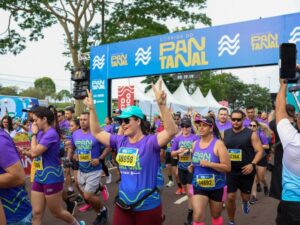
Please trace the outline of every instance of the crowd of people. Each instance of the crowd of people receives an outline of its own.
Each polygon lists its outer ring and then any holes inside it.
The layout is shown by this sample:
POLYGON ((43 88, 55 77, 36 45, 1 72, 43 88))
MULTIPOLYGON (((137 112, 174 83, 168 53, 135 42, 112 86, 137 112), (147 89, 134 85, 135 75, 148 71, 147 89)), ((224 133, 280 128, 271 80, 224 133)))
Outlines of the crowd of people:
POLYGON ((104 225, 109 221, 106 203, 109 199, 108 185, 112 182, 112 175, 106 165, 115 164, 118 169, 119 192, 114 194, 114 212, 111 221, 112 225, 162 225, 168 215, 164 214, 162 207, 163 187, 169 188, 177 185, 176 195, 187 195, 188 201, 185 225, 204 225, 207 205, 210 207, 211 225, 223 225, 222 209, 226 207, 229 225, 236 225, 237 191, 241 194, 243 214, 249 214, 251 206, 259 201, 257 191, 280 200, 276 220, 277 225, 295 225, 300 224, 299 216, 300 208, 299 140, 298 125, 294 107, 285 103, 286 84, 282 81, 274 112, 256 114, 255 107, 249 106, 245 110, 220 108, 215 116, 213 110, 204 115, 189 110, 186 114, 174 113, 166 104, 166 95, 160 86, 152 86, 159 110, 151 124, 138 106, 129 106, 121 110, 115 110, 113 117, 107 116, 104 126, 100 126, 91 92, 87 91, 88 96, 84 101, 87 110, 75 118, 73 108, 69 107, 64 110, 56 110, 54 106, 44 107, 34 105, 25 110, 28 114, 28 119, 22 122, 5 115, 1 120, 0 139, 1 146, 0 152, 0 224, 19 225, 41 225, 46 207, 54 217, 71 225, 84 225, 85 221, 79 221, 73 216, 77 205, 81 202, 80 213, 92 209, 95 213, 94 225, 104 225), (20 159, 20 154, 32 158, 30 199, 25 187, 25 174, 20 159), (12 140, 17 133, 27 133, 30 140, 30 148, 17 148, 12 140), (265 176, 273 152, 274 156, 271 185, 267 183, 265 176), (106 184, 101 183, 101 177, 106 177, 106 184), (164 186, 164 173, 167 179, 164 186))

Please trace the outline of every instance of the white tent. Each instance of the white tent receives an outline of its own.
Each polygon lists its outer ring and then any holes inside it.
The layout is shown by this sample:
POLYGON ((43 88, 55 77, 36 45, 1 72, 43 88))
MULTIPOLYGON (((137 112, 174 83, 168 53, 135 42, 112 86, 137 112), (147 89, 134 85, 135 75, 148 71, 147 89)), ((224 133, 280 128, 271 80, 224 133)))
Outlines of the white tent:
POLYGON ((173 94, 173 97, 177 100, 178 100, 183 104, 187 106, 192 108, 193 110, 202 113, 200 112, 206 111, 208 110, 208 106, 207 104, 203 104, 203 102, 197 101, 195 101, 187 91, 185 87, 183 82, 182 81, 180 85, 177 89, 173 94))
POLYGON ((218 110, 218 109, 223 107, 225 106, 223 106, 217 102, 212 93, 210 89, 209 91, 205 98, 209 106, 210 110, 213 110, 216 114, 218 110))

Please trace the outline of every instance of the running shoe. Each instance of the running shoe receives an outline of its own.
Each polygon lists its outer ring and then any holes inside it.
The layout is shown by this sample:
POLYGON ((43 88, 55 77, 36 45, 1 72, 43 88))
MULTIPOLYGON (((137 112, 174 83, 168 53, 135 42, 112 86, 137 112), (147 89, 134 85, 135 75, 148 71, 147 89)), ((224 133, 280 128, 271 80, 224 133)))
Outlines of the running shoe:
POLYGON ((108 211, 107 206, 105 209, 98 214, 97 215, 97 216, 94 222, 93 221, 93 225, 105 225, 107 223, 108 219, 108 211))
POLYGON ((245 201, 247 202, 243 202, 242 205, 242 209, 244 214, 249 214, 250 210, 250 205, 249 201, 245 201))
POLYGON ((73 202, 69 202, 67 205, 67 211, 73 215, 74 215, 76 208, 78 203, 75 201, 73 202))
POLYGON ((252 196, 249 202, 251 204, 255 204, 258 200, 256 197, 252 196))
POLYGON ((174 193, 177 195, 181 195, 182 193, 182 188, 178 188, 176 192, 174 193))
POLYGON ((78 204, 82 204, 84 201, 84 200, 81 195, 77 195, 76 199, 75 200, 78 204))
POLYGON ((182 188, 182 192, 181 190, 182 194, 186 194, 186 192, 184 188, 182 188))
POLYGON ((235 225, 235 223, 231 221, 230 222, 229 220, 228 225, 235 225))
POLYGON ((79 209, 80 212, 85 212, 89 210, 92 206, 90 204, 86 204, 80 208, 79 209))
POLYGON ((263 190, 264 188, 264 194, 265 196, 269 196, 269 190, 267 186, 264 186, 263 190))
POLYGON ((107 175, 106 178, 106 184, 110 184, 112 181, 112 175, 110 172, 108 177, 107 175))
POLYGON ((108 201, 109 195, 109 193, 106 185, 103 185, 102 187, 101 194, 104 202, 108 201))
POLYGON ((174 186, 174 182, 170 180, 166 185, 166 187, 169 187, 167 188, 174 186))
POLYGON ((262 190, 260 183, 257 183, 257 192, 261 192, 262 190))
POLYGON ((86 224, 85 221, 79 221, 79 225, 85 225, 86 224))

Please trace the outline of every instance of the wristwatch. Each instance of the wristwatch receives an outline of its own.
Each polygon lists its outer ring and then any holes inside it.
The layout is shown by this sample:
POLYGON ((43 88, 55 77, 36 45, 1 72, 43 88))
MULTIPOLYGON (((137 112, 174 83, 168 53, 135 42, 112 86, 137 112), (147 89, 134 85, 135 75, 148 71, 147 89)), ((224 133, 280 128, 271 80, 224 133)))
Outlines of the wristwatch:
POLYGON ((255 170, 256 165, 257 164, 252 162, 251 164, 255 170))

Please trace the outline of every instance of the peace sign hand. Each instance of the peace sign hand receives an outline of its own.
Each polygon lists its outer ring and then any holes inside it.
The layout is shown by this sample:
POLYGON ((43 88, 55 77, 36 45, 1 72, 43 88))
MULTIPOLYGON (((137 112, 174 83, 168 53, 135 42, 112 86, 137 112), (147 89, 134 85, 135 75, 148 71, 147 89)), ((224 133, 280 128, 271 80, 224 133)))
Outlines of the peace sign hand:
POLYGON ((162 82, 160 79, 159 83, 159 87, 157 90, 157 87, 153 84, 152 83, 152 88, 156 98, 156 100, 158 104, 158 105, 163 106, 161 105, 166 105, 166 94, 162 89, 162 82))
POLYGON ((87 95, 89 95, 84 99, 84 103, 86 107, 90 110, 94 110, 95 108, 93 99, 91 91, 87 90, 85 91, 87 91, 87 95))

